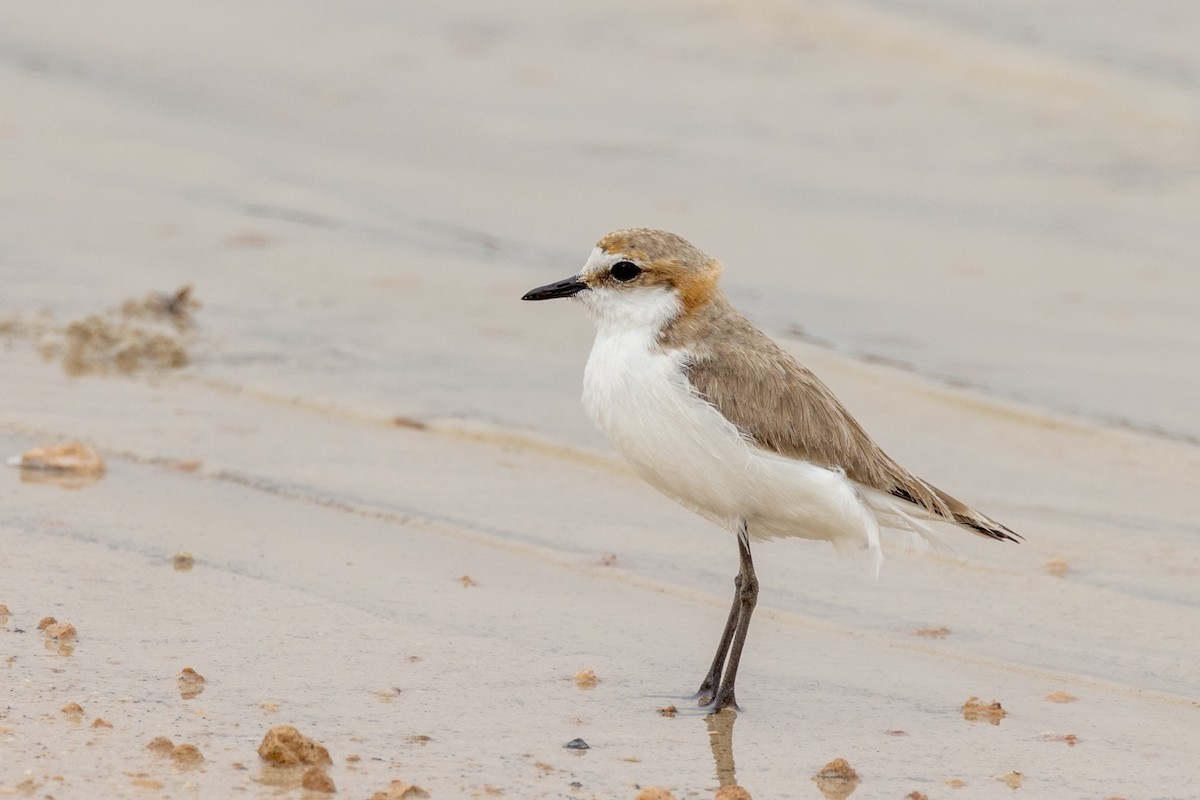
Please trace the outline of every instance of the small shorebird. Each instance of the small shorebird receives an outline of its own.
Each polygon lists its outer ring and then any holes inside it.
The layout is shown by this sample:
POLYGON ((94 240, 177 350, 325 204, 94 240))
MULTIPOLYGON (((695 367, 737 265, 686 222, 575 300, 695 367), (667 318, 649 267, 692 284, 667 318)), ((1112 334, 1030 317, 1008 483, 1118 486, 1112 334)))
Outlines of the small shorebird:
POLYGON ((881 562, 880 525, 906 532, 918 546, 937 539, 928 521, 950 522, 992 539, 1018 541, 1013 531, 910 473, 881 450, 824 384, 733 308, 717 285, 723 266, 677 235, 648 229, 615 230, 599 241, 579 275, 531 290, 523 300, 572 297, 585 305, 598 331, 585 371, 583 401, 587 413, 646 482, 681 504, 737 534, 740 559, 733 604, 715 656, 696 696, 715 710, 736 706, 735 680, 758 589, 749 542, 782 536, 826 540, 837 546, 870 549, 877 573, 881 562))

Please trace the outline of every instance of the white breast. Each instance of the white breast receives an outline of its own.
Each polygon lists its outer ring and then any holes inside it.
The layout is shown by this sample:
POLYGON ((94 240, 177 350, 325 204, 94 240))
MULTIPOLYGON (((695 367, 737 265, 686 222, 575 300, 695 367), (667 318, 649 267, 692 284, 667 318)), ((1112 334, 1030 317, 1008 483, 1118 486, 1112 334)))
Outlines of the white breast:
MULTIPOLYGON (((752 537, 796 536, 878 547, 878 527, 873 514, 861 502, 852 484, 841 473, 772 454, 747 441, 731 423, 693 390, 686 377, 687 351, 664 351, 656 341, 660 324, 621 324, 593 311, 599 330, 585 370, 583 402, 586 411, 643 479, 672 499, 733 530, 746 520, 752 537)), ((641 314, 639 322, 652 323, 655 315, 641 314)))
POLYGON ((598 335, 584 373, 584 407, 590 417, 645 480, 672 498, 731 526, 738 522, 738 493, 728 478, 745 469, 750 452, 735 428, 690 391, 685 377, 682 352, 666 354, 634 332, 598 335))

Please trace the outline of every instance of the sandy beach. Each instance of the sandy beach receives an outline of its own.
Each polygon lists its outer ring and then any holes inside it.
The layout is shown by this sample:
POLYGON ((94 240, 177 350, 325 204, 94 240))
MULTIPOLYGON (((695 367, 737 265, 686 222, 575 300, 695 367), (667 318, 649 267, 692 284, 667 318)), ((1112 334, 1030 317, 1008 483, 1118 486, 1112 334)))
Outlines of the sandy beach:
POLYGON ((367 798, 401 780, 435 797, 635 798, 649 786, 700 799, 737 784, 755 798, 1146 798, 1194 797, 1200 702, 1200 443, 1200 283, 1199 14, 1190 5, 956 4, 622 3, 584 10, 555 5, 119 2, 104 10, 78 2, 0 10, 0 272, 0 458, 63 442, 85 442, 106 461, 104 473, 82 478, 5 466, 0 480, 0 795, 40 797, 325 797, 256 752, 271 726, 290 724, 328 749, 337 796, 367 798), (762 591, 738 684, 741 712, 707 717, 691 700, 720 632, 738 559, 732 538, 644 486, 591 427, 578 404, 592 324, 572 304, 520 304, 525 289, 573 274, 601 234, 627 224, 674 229, 724 261, 730 298, 828 384, 893 457, 1026 536, 1009 546, 946 530, 953 554, 889 554, 880 577, 821 543, 779 540, 755 548, 762 591), (837 757, 853 766, 859 782, 839 787, 811 779, 837 757), (202 762, 146 748, 157 736, 196 746, 202 762), (968 699, 1004 709, 970 719, 968 699))

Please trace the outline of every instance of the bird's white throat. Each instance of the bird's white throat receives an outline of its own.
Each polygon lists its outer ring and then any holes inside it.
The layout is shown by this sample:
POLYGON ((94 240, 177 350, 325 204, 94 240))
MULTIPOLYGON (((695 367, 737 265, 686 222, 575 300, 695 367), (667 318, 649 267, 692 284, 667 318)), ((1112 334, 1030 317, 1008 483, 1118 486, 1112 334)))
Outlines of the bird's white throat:
POLYGON ((659 332, 682 313, 682 305, 676 293, 666 288, 613 288, 601 286, 581 292, 574 296, 587 310, 595 323, 599 336, 630 334, 647 338, 647 345, 652 347, 659 332))

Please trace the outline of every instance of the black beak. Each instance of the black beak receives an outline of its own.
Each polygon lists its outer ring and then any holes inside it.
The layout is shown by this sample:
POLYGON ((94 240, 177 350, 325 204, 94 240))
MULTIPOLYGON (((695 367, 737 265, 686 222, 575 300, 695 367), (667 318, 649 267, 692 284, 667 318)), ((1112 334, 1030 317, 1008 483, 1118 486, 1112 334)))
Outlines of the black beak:
POLYGON ((522 300, 533 301, 565 297, 569 297, 589 288, 586 284, 581 282, 576 276, 532 289, 523 296, 522 300))

